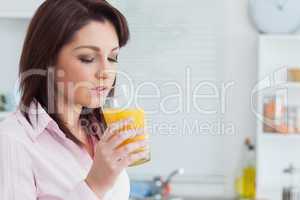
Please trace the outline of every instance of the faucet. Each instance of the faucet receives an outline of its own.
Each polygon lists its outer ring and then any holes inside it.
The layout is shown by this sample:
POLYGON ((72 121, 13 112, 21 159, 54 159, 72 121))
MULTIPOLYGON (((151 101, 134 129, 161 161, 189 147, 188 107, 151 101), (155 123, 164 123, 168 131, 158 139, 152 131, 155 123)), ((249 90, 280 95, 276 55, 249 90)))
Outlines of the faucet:
POLYGON ((172 180, 176 175, 180 175, 184 174, 184 169, 182 168, 180 168, 173 171, 169 174, 165 180, 160 176, 155 176, 153 180, 153 191, 152 196, 153 196, 155 200, 167 199, 169 196, 171 191, 171 187, 170 184, 172 180))
POLYGON ((288 185, 284 186, 282 189, 282 200, 295 200, 299 199, 300 193, 299 195, 299 190, 297 188, 295 184, 295 176, 298 172, 299 174, 299 169, 294 167, 293 163, 292 165, 291 163, 289 167, 284 169, 283 172, 286 176, 288 176, 290 180, 289 181, 288 185))

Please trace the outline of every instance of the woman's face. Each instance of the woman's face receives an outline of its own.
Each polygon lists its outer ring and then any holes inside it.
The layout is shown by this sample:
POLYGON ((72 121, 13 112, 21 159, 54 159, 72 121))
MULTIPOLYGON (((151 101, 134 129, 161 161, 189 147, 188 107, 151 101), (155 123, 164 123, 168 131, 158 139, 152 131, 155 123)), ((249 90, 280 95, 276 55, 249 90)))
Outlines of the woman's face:
POLYGON ((102 107, 116 77, 116 68, 119 49, 119 42, 117 34, 114 27, 108 20, 101 22, 93 21, 77 32, 72 41, 63 47, 59 53, 56 65, 56 84, 59 97, 64 98, 64 101, 71 102, 76 105, 92 108, 102 107))

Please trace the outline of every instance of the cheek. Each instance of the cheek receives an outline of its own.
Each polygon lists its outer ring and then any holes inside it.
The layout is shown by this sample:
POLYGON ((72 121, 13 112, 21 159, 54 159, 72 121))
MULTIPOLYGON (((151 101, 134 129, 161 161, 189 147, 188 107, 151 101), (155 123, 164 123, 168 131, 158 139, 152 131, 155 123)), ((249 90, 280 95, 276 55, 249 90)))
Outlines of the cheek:
POLYGON ((82 74, 77 74, 75 78, 72 79, 72 83, 68 90, 69 92, 69 98, 73 99, 76 103, 85 102, 89 102, 91 98, 91 93, 90 89, 94 87, 94 84, 90 81, 91 79, 89 74, 85 73, 80 73, 82 74))
POLYGON ((93 66, 86 66, 82 64, 77 62, 73 62, 70 66, 66 71, 66 78, 69 80, 75 82, 73 83, 82 82, 88 81, 93 79, 94 73, 93 66))
POLYGON ((57 83, 60 94, 63 90, 65 97, 71 100, 72 99, 74 100, 79 98, 87 98, 89 93, 89 88, 93 87, 91 80, 93 80, 93 72, 84 66, 74 63, 73 65, 68 67, 63 70, 63 74, 64 75, 57 78, 57 83))

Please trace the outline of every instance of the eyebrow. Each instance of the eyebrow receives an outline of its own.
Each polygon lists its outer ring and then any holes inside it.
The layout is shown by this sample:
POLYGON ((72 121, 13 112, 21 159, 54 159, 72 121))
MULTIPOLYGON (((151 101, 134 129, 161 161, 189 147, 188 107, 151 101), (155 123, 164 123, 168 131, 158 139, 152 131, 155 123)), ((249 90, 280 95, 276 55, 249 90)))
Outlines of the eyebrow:
MULTIPOLYGON (((73 49, 74 51, 82 48, 86 48, 99 52, 100 50, 100 48, 96 46, 88 45, 82 45, 84 46, 79 46, 73 49)), ((112 51, 116 50, 120 48, 119 46, 116 47, 111 50, 112 51)))

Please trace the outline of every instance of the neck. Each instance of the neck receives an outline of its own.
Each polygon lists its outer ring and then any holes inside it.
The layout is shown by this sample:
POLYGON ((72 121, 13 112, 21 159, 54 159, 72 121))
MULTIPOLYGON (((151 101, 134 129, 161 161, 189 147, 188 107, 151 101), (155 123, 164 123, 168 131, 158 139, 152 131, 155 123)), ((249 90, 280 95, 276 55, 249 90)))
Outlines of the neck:
POLYGON ((84 141, 84 134, 82 134, 80 127, 79 119, 82 108, 82 106, 81 105, 77 105, 72 102, 67 101, 64 97, 58 97, 56 103, 58 111, 59 118, 64 122, 67 127, 75 137, 81 141, 84 141))

